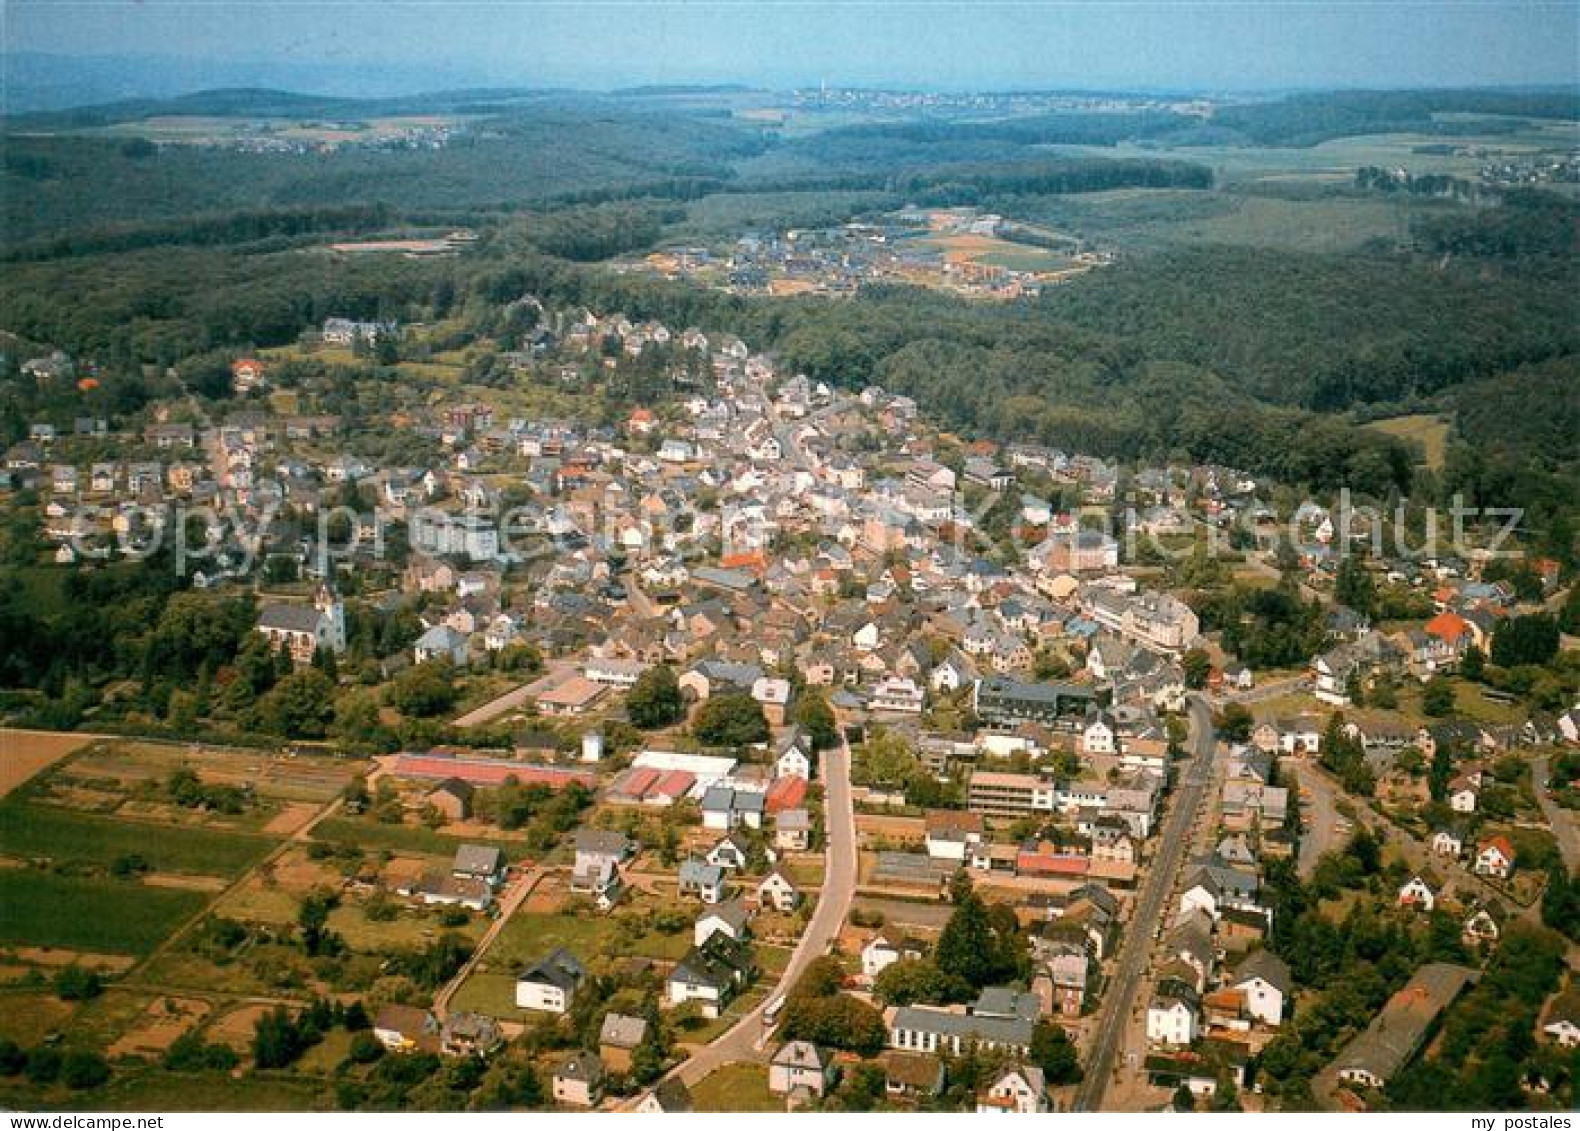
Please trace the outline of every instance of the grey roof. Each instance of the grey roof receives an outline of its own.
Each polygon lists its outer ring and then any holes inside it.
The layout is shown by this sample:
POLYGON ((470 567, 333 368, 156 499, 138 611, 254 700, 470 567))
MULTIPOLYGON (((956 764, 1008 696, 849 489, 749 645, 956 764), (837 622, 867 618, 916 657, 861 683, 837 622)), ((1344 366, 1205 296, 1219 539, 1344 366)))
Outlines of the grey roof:
POLYGON ((773 1056, 771 1064, 785 1067, 822 1070, 826 1066, 827 1058, 813 1043, 803 1040, 793 1040, 784 1044, 773 1056))
POLYGON ((891 1025, 891 1029, 931 1032, 941 1035, 993 1043, 1006 1046, 1029 1047, 1035 1022, 1027 1020, 967 1015, 924 1006, 907 1006, 896 1009, 891 1025))
POLYGON ((518 981, 546 983, 567 991, 574 990, 585 976, 585 968, 577 958, 564 948, 557 948, 543 958, 529 966, 518 975, 518 981))
POLYGON ((651 1095, 662 1112, 667 1113, 687 1113, 693 1111, 693 1102, 689 1090, 679 1077, 673 1076, 662 1081, 652 1090, 651 1095))
POLYGON ((976 1001, 971 1007, 971 1012, 978 1017, 1013 1018, 1035 1021, 1041 1011, 1041 1003, 1035 994, 1026 993, 1007 986, 990 986, 982 989, 976 1001))
POLYGON ((750 918, 750 913, 742 902, 737 899, 724 902, 709 908, 697 917, 699 922, 711 918, 719 918, 737 931, 744 927, 750 918))
POLYGON ((1478 971, 1446 963, 1430 963, 1417 970, 1405 987, 1393 996, 1365 1030, 1353 1040, 1333 1063, 1338 1071, 1363 1070, 1385 1083, 1414 1056, 1434 1020, 1453 1000, 1467 983, 1479 979, 1478 971))
POLYGON ((689 858, 682 861, 679 867, 678 878, 682 885, 716 886, 725 879, 725 870, 720 866, 708 864, 704 861, 689 858))
POLYGON ((611 1012, 605 1015, 601 1026, 599 1040, 600 1046, 608 1045, 624 1049, 633 1049, 645 1039, 648 1029, 648 1022, 646 1018, 611 1012))
POLYGON ((1233 982, 1237 984, 1256 978, 1261 978, 1287 996, 1293 988, 1293 979, 1288 965, 1280 957, 1265 949, 1259 949, 1249 954, 1240 964, 1233 977, 1233 982))
POLYGON ((503 854, 499 848, 485 845, 463 844, 457 849, 452 866, 453 872, 471 875, 494 875, 503 868, 503 854))
POLYGON ((630 849, 630 839, 624 832, 584 828, 577 830, 574 840, 574 847, 577 854, 589 854, 615 856, 623 858, 630 849))
POLYGON ((555 1073, 556 1078, 595 1084, 602 1080, 605 1074, 604 1065, 596 1053, 579 1051, 570 1054, 560 1063, 555 1073))
POLYGON ((260 613, 258 623, 259 628, 298 633, 316 633, 322 615, 317 608, 299 605, 273 604, 264 607, 260 613))

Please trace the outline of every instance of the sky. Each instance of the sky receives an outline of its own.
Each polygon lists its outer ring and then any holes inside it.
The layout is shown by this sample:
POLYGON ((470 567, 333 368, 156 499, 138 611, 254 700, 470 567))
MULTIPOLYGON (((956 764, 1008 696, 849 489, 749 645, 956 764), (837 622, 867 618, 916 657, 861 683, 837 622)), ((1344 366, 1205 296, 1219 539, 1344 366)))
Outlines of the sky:
POLYGON ((639 84, 737 82, 776 88, 817 83, 943 89, 1103 88, 1225 91, 1367 86, 1528 85, 1580 82, 1580 0, 1281 0, 1206 2, 1195 0, 584 0, 429 0, 423 3, 319 0, 0 0, 0 32, 6 53, 156 57, 175 69, 236 63, 250 78, 379 73, 392 88, 415 84, 561 86, 606 89, 639 84))

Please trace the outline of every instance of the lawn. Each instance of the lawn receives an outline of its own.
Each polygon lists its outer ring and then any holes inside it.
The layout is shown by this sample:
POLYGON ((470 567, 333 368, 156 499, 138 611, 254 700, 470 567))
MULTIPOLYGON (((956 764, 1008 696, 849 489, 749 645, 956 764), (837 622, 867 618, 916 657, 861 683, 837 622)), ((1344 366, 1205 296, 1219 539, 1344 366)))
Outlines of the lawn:
POLYGON ((1416 414, 1373 421, 1363 427, 1421 446, 1425 466, 1435 470, 1442 468, 1450 424, 1446 418, 1431 414, 1416 414))
POLYGON ((209 897, 200 892, 149 887, 129 882, 71 877, 36 870, 0 869, 0 942, 68 948, 103 953, 145 955, 205 905, 209 897))
POLYGON ((374 851, 385 849, 396 852, 452 858, 457 848, 463 843, 482 844, 498 847, 504 851, 507 859, 513 862, 521 858, 523 850, 521 843, 499 838, 457 837, 421 826, 383 824, 375 821, 344 817, 331 817, 316 825, 312 833, 313 840, 352 843, 365 850, 374 851))
POLYGON ((238 876, 264 858, 277 842, 264 836, 226 831, 177 827, 147 822, 96 816, 12 799, 0 804, 0 854, 25 858, 49 858, 57 864, 80 863, 107 867, 119 857, 139 854, 153 871, 200 875, 238 876))
POLYGON ((585 962, 618 957, 639 956, 662 961, 678 961, 690 947, 692 935, 689 927, 671 936, 651 931, 632 937, 613 917, 594 914, 547 914, 518 911, 490 946, 483 961, 461 986, 454 1004, 458 1009, 471 1009, 499 1016, 516 1016, 514 1000, 514 971, 562 946, 585 962))
POLYGON ((324 1082, 277 1074, 251 1074, 233 1078, 227 1075, 172 1073, 153 1069, 145 1074, 121 1077, 77 1103, 75 1108, 126 1112, 195 1111, 268 1112, 334 1110, 332 1088, 324 1082))
POLYGON ((691 1089, 695 1110, 699 1112, 784 1112, 785 1105, 784 1099, 768 1091, 767 1067, 759 1064, 732 1064, 721 1068, 708 1076, 691 1089))

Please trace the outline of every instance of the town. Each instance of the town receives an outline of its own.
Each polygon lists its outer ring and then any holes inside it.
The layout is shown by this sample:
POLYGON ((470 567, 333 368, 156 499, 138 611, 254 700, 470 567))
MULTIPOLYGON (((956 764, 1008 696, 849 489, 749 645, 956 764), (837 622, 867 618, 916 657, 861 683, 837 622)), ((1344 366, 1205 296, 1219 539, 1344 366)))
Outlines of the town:
MULTIPOLYGON (((37 596, 102 618, 54 647, 91 665, 147 633, 142 674, 95 686, 60 671, 7 694, 0 846, 4 976, 19 1019, 0 1030, 0 1071, 33 1102, 72 1094, 164 1109, 179 1088, 212 1105, 417 1109, 1133 1111, 1389 1110, 1456 1081, 1461 1056, 1498 1066, 1495 1103, 1572 1110, 1580 1032, 1580 609, 1572 569, 1478 531, 1469 545, 1394 553, 1375 520, 1353 527, 1334 496, 1300 502, 1270 478, 1211 463, 1137 463, 947 431, 907 395, 816 381, 732 334, 568 306, 524 292, 502 304, 510 348, 484 348, 435 326, 337 316, 198 372, 170 369, 171 390, 131 419, 34 420, 2 457, 8 560, 26 566, 37 596)), ((10 337, 23 380, 81 387, 103 379, 98 360, 10 337)), ((819 242, 815 271, 844 270, 819 242)))

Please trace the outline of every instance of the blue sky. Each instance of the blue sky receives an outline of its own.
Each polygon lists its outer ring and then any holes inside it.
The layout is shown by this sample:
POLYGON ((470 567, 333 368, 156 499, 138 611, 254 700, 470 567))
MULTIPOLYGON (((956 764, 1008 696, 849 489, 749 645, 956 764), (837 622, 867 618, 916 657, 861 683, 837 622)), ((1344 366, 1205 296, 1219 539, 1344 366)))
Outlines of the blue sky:
POLYGON ((1580 2, 1319 0, 1207 3, 1190 0, 1058 0, 1054 2, 735 0, 582 0, 578 2, 435 0, 425 3, 343 2, 339 0, 4 0, 3 31, 6 52, 161 56, 301 68, 389 68, 391 79, 407 71, 431 81, 605 88, 654 82, 743 82, 778 87, 815 82, 942 88, 1108 87, 1231 90, 1336 86, 1507 85, 1575 82, 1580 76, 1580 2))

